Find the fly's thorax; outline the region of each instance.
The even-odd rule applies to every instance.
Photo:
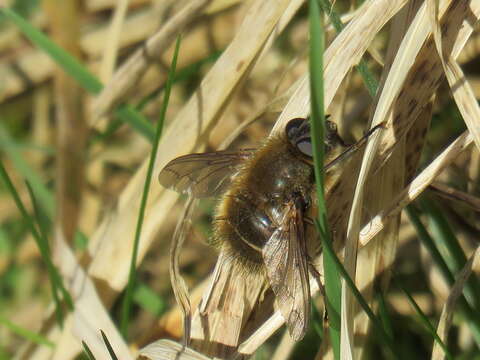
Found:
[[[256,193],[260,196],[266,196],[266,201],[288,201],[291,193],[300,193],[305,196],[310,192],[314,182],[314,177],[313,168],[307,160],[294,150],[284,137],[275,137],[270,139],[260,148],[252,159],[245,165],[244,179],[240,179],[240,182],[244,181],[251,192]]]

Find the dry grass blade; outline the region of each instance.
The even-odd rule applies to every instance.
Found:
[[[250,9],[238,31],[236,37],[204,78],[198,90],[180,112],[167,130],[159,147],[156,167],[157,171],[171,159],[200,147],[204,140],[202,134],[213,127],[240,82],[252,68],[275,26],[289,4],[287,0],[277,1],[275,8],[271,3],[266,4],[260,0],[250,5]],[[92,259],[89,269],[89,275],[97,279],[97,287],[102,295],[102,300],[107,304],[111,304],[116,295],[125,286],[128,274],[128,262],[130,258],[135,229],[136,217],[143,187],[146,168],[145,162],[130,181],[120,196],[116,207],[104,216],[104,220],[90,240],[88,249]],[[140,262],[168,214],[168,210],[178,198],[178,194],[170,191],[163,191],[159,185],[152,188],[149,198],[153,200],[148,204],[140,243],[138,261]],[[59,341],[59,346],[68,341],[68,330],[64,329],[63,336]],[[53,326],[49,331],[58,338],[58,333]],[[182,134],[180,144],[178,134]],[[297,6],[302,2],[298,1]]]
[[[476,211],[480,213],[480,198],[477,197],[470,194],[453,188],[441,183],[437,182],[430,185],[430,189],[434,190],[441,196],[446,198],[464,203],[469,206]]]
[[[94,122],[111,110],[116,104],[124,98],[142,76],[147,69],[148,65],[172,43],[177,35],[184,29],[186,25],[201,14],[201,10],[212,0],[195,0],[188,3],[185,7],[154,35],[146,41],[144,46],[137,50],[116,73],[110,82],[104,88],[97,98],[94,105],[91,121]]]
[[[182,310],[184,319],[184,339],[183,343],[188,346],[190,335],[191,313],[191,305],[188,292],[188,288],[180,273],[179,262],[182,246],[191,227],[191,218],[192,212],[195,207],[196,201],[191,197],[189,197],[182,214],[179,218],[172,241],[170,252],[170,276],[172,286],[176,300]]]
[[[369,1],[362,6],[365,11],[357,11],[358,17],[353,19],[340,35],[335,40],[326,52],[326,61],[325,78],[336,84],[327,89],[327,93],[326,97],[330,102],[338,86],[345,75],[348,71],[362,55],[364,51],[368,48],[369,42],[383,25],[405,4],[401,1],[397,2],[377,1],[374,3]],[[306,83],[304,78],[301,84],[287,105],[272,131],[274,133],[282,128],[284,120],[299,116],[305,116],[308,111],[309,96],[308,81]],[[275,326],[264,325],[259,332],[251,336],[249,345],[243,344],[239,351],[251,351],[262,342],[260,333],[266,335],[270,331],[274,331]],[[360,37],[358,29],[364,27],[368,29],[367,34],[363,33]],[[348,58],[350,61],[343,61]],[[369,27],[364,25],[368,23]]]
[[[288,2],[284,0],[276,8],[263,6],[263,2],[253,4],[235,38],[206,76],[197,91],[179,113],[166,131],[159,145],[156,167],[157,172],[170,160],[180,155],[199,149],[204,139],[202,136],[205,131],[212,128],[239,83],[251,68],[264,44],[284,10]],[[117,207],[95,234],[89,247],[94,257],[90,269],[92,275],[104,280],[112,288],[118,291],[125,285],[127,270],[124,261],[129,256],[134,232],[135,214],[134,208],[138,208],[138,200],[141,193],[146,165],[145,163],[137,172],[121,195]],[[157,231],[161,227],[163,219],[167,216],[167,211],[179,196],[175,193],[164,191],[159,185],[151,189],[150,198],[157,200],[148,204],[139,250],[139,262]],[[180,144],[178,140],[178,134],[182,135]]]
[[[394,129],[392,127],[382,138],[382,144],[372,142],[367,145],[367,153],[370,145],[374,150],[379,144],[381,156],[385,159],[395,144],[397,139],[405,134],[406,130],[410,127],[412,119],[418,116],[422,102],[430,98],[431,92],[423,90],[424,95],[418,96],[417,90],[421,87],[415,79],[416,78],[424,84],[429,75],[422,75],[422,72],[428,71],[431,75],[432,80],[430,85],[433,90],[438,85],[438,81],[433,74],[440,76],[439,68],[441,65],[439,59],[430,55],[423,54],[432,48],[433,41],[431,38],[423,47],[417,60],[424,58],[421,63],[411,70],[411,74],[406,79],[404,88],[399,92],[398,101],[402,103],[397,104],[396,114],[393,118],[393,122],[395,129],[395,137],[388,133]],[[468,26],[462,26],[462,20],[466,15],[464,2],[458,1],[450,4],[444,2],[440,9],[440,13],[442,17],[442,27],[445,28],[443,49],[452,49],[451,52],[453,59],[457,57],[471,34],[471,28]],[[363,228],[360,236],[360,240],[363,245],[371,239],[373,234],[379,233],[376,228],[379,217],[375,217],[372,221]],[[422,34],[427,31],[429,27],[428,17],[426,13],[426,5],[424,4],[417,14],[417,17],[421,23]],[[468,16],[477,16],[480,12],[480,3],[473,2],[469,8]],[[416,86],[416,90],[408,92],[406,87],[409,83],[413,90]],[[383,117],[375,120],[376,113],[373,123],[381,121]],[[395,63],[393,64],[391,74],[395,69]],[[380,160],[378,164],[382,164],[386,160]],[[392,214],[389,210],[381,212]],[[429,178],[429,185],[434,178]],[[458,139],[460,143],[466,138]],[[401,105],[409,104],[406,108]],[[431,61],[426,60],[428,55]],[[379,102],[378,108],[382,99],[380,98]],[[456,146],[453,144],[452,151]],[[403,42],[407,42],[407,37]],[[414,189],[411,185],[409,189]],[[398,71],[394,72],[398,75]],[[387,114],[386,110],[383,114]],[[402,46],[399,51],[402,51]]]
[[[437,332],[443,343],[447,344],[447,340],[448,332],[452,322],[455,306],[458,299],[462,293],[465,283],[472,272],[473,271],[478,275],[480,271],[480,246],[475,251],[471,256],[461,271],[458,275],[445,304],[443,307],[441,316],[437,328]],[[434,342],[431,360],[441,360],[445,358],[444,351],[438,342]]]
[[[426,2],[430,10],[431,20],[436,48],[442,62],[442,65],[456,103],[469,130],[473,135],[476,145],[480,150],[480,127],[478,119],[480,119],[480,108],[472,88],[455,58],[459,55],[454,53],[454,49],[443,46],[442,41],[442,34],[438,17],[438,11],[435,0],[430,0]],[[463,12],[457,12],[458,20],[455,22],[461,22],[464,30],[470,33],[464,37],[467,39],[474,30],[473,26],[478,21],[479,13],[474,10],[474,5],[470,6],[468,1],[462,1],[462,5]]]
[[[73,237],[77,226],[84,183],[84,154],[87,134],[84,113],[84,100],[83,91],[76,81],[60,70],[56,70],[55,79],[55,97],[57,105],[56,111],[57,139],[57,158],[56,193],[57,205],[55,221],[55,226],[60,228],[64,234],[69,244],[73,244]],[[50,21],[53,34],[58,43],[72,54],[79,56],[81,52],[80,45],[79,16],[80,12],[78,5],[74,2],[63,2],[59,4],[54,1],[45,1],[44,5]],[[54,256],[58,256],[55,252],[54,246]]]
[[[355,16],[335,39],[325,51],[324,58],[325,109],[327,110],[343,79],[353,66],[357,64],[374,38],[387,21],[399,11],[406,2],[405,0],[390,1],[384,0],[371,0],[366,2],[355,12]],[[308,75],[305,75],[299,82],[295,92],[277,121],[272,132],[275,133],[282,130],[287,122],[291,119],[297,117],[304,117],[308,114],[310,107],[310,92]]]
[[[286,322],[283,317],[279,311],[275,311],[272,315],[267,318],[252,334],[239,345],[238,349],[238,353],[242,354],[251,355],[276,331]],[[317,281],[311,277],[310,282],[310,288],[312,296],[317,293],[319,289]],[[317,267],[321,266],[320,263]]]
[[[62,260],[60,266],[63,276],[69,280],[70,287],[74,301],[75,308],[73,312],[70,316],[70,320],[64,330],[68,334],[73,333],[77,339],[72,339],[68,336],[58,343],[53,356],[54,359],[67,359],[74,358],[80,350],[80,341],[85,341],[97,359],[110,359],[109,355],[101,336],[100,329],[105,332],[117,355],[124,359],[132,359],[130,351],[117,330],[102,302],[92,281],[84,271],[79,264],[71,250],[67,246],[60,233],[56,235],[59,240],[59,251]]]
[[[469,132],[465,132],[454,141],[425,169],[399,194],[388,208],[372,218],[372,220],[363,227],[360,233],[360,242],[361,246],[365,246],[377,234],[381,231],[387,222],[401,211],[407,205],[422,193],[435,179],[442,171],[456,159],[458,155],[468,147],[472,143],[473,139]]]
[[[400,89],[423,43],[422,38],[425,39],[427,35],[427,26],[426,22],[425,5],[418,12],[397,52],[397,56],[394,61],[387,76],[384,79],[384,84],[388,84],[388,87],[385,86],[379,96],[372,122],[372,126],[378,125],[386,119],[394,104],[394,100]],[[355,270],[357,242],[356,237],[359,233],[362,210],[363,197],[365,184],[374,159],[377,155],[377,148],[380,143],[380,136],[373,136],[368,142],[357,182],[347,233],[346,255],[345,266],[350,271]]]
[[[361,220],[365,217],[361,212],[364,208],[370,213],[376,213],[388,205],[393,197],[403,188],[405,167],[404,138],[399,145],[388,163],[384,166],[373,176],[368,175],[368,165],[365,171],[360,173],[347,229],[347,238],[344,263],[351,276],[356,279],[356,283],[370,306],[374,306],[374,293],[376,288],[388,288],[390,268],[395,258],[398,236],[399,218],[395,221],[391,221],[385,231],[371,243],[369,247],[357,254],[358,240],[357,234],[360,229]],[[370,320],[365,312],[359,310],[359,305],[343,280],[342,285],[342,339],[341,346],[342,356],[353,358],[361,357],[368,335]],[[402,55],[400,47],[420,5],[418,1],[411,1],[403,10],[396,15],[390,29],[392,36],[389,43],[385,66],[383,70],[382,80],[377,95],[376,105],[381,97],[391,88],[388,81],[393,64]],[[375,155],[375,148],[366,148],[364,160]],[[374,142],[379,139],[373,136],[370,142]],[[375,113],[379,110],[377,106]]]
[[[147,346],[139,351],[139,355],[136,360],[209,360],[213,359],[203,355],[190,348],[186,348],[182,345],[170,340],[159,340],[152,343]]]
[[[355,18],[335,41],[327,51],[329,63],[324,76],[339,84],[350,67],[353,66],[369,45],[369,41],[391,16],[402,7],[403,2],[397,2],[393,4],[390,2],[374,3],[381,8],[383,17],[379,15],[373,3],[369,2],[364,5],[366,12],[358,11],[358,18]],[[242,345],[238,350],[242,353],[251,353],[283,323],[283,319],[279,314],[275,314],[265,323],[247,340]],[[305,89],[305,78],[299,88],[295,93],[278,121],[272,133],[282,128],[282,119],[291,119],[292,114],[299,115],[305,115],[309,99],[308,92],[301,91],[308,89],[308,85]],[[352,41],[352,37],[356,37],[359,32],[357,27],[361,27],[367,22],[372,20],[372,18],[376,19],[374,28],[369,35],[370,37],[363,35],[358,41]],[[339,59],[351,59],[346,68],[344,73],[338,71],[339,67],[345,64]],[[330,94],[330,101],[333,96],[335,89],[329,88]],[[347,50],[343,47],[347,42],[350,46]],[[342,56],[333,57],[333,55],[339,55],[339,51]],[[355,47],[351,47],[355,43]]]
[[[194,316],[192,326],[192,347],[207,355],[224,358],[232,356],[236,351],[238,345],[252,329],[245,329],[248,321],[252,324],[253,312],[262,312],[259,303],[267,288],[265,279],[254,273],[249,274],[244,272],[242,266],[228,256],[225,252],[221,251],[212,277]],[[254,324],[249,327],[254,329],[259,324]],[[272,303],[268,302],[271,310]],[[242,276],[238,276],[243,272]]]
[[[102,81],[109,81],[112,75],[115,68],[118,51],[120,32],[125,19],[125,18],[130,0],[119,0],[115,8],[114,14],[108,31],[108,40],[106,43],[106,47],[103,56],[102,63],[99,76]]]
[[[422,78],[422,83],[428,83],[427,79],[431,79],[431,86],[425,85],[417,86],[417,90],[422,87],[423,96],[419,98],[414,98],[414,93],[407,90],[415,85],[415,77],[419,78],[421,72],[414,73],[414,67],[422,58],[424,53],[429,52],[431,41],[421,48],[421,46],[427,37],[430,28],[426,5],[423,4],[409,28],[388,73],[384,78],[384,86],[379,96],[372,122],[372,127],[386,120],[388,129],[382,137],[372,137],[367,146],[358,179],[347,232],[347,240],[345,258],[345,265],[354,277],[357,260],[356,252],[361,223],[365,189],[371,185],[376,186],[367,180],[370,172],[374,165],[383,166],[391,154],[393,148],[403,136],[428,102],[438,83],[438,79],[432,70]],[[465,19],[464,5],[457,3],[444,2],[442,7],[443,23],[448,32],[448,45],[450,49],[454,49],[456,44],[464,44],[470,33],[463,27],[458,19]],[[345,326],[341,329],[348,331],[349,337],[342,330],[342,338],[345,343],[352,342],[352,321],[347,318],[353,315],[354,303],[351,297],[344,302],[342,322]],[[418,145],[422,145],[421,139],[417,139]],[[433,67],[438,69],[438,65],[434,63]],[[427,68],[426,61],[422,68]],[[401,91],[403,96],[398,95]],[[456,50],[462,48],[457,46]],[[346,297],[350,296],[345,292]]]

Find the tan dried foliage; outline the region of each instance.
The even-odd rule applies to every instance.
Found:
[[[388,288],[391,268],[397,256],[401,210],[422,193],[473,142],[480,148],[480,111],[473,86],[460,67],[461,57],[480,14],[480,2],[466,0],[422,1],[410,0],[368,0],[347,17],[345,29],[331,41],[324,55],[325,106],[329,113],[356,117],[355,109],[365,109],[364,98],[350,96],[349,91],[358,89],[358,74],[351,71],[368,50],[376,56],[382,72],[380,86],[371,107],[370,127],[384,122],[384,128],[369,138],[366,147],[341,164],[330,179],[326,195],[329,221],[336,249],[369,304],[375,308],[374,290]],[[250,125],[262,117],[276,117],[271,134],[280,133],[290,118],[307,116],[310,110],[309,78],[303,57],[298,57],[299,66],[286,66],[286,72],[296,70],[295,76],[285,76],[286,89],[277,94],[278,83],[265,85],[266,103],[261,106],[254,100],[241,99],[245,85],[255,81],[258,68],[275,61],[273,44],[305,2],[301,0],[245,1],[233,8],[239,1],[201,0],[152,4],[147,0],[116,1],[116,15],[108,32],[102,25],[102,32],[82,31],[79,42],[96,69],[101,54],[106,85],[87,116],[91,127],[101,119],[108,121],[112,109],[140,87],[147,93],[165,81],[165,66],[170,60],[173,41],[180,32],[187,31],[183,42],[185,61],[180,53],[180,68],[210,53],[210,43],[204,39],[226,24],[230,28],[220,35],[214,45],[229,45],[205,75],[187,102],[178,104],[159,145],[154,178],[168,161],[182,154],[201,151],[212,144],[226,147],[245,130],[264,134],[263,130]],[[81,350],[78,339],[86,340],[98,359],[108,357],[97,329],[106,331],[120,358],[157,359],[202,359],[252,355],[285,321],[274,305],[274,296],[264,278],[245,273],[221,250],[212,275],[188,295],[189,279],[181,279],[178,260],[181,243],[174,250],[171,264],[175,295],[181,301],[183,313],[193,317],[188,347],[170,340],[158,340],[134,354],[118,333],[108,314],[108,309],[126,285],[138,212],[148,161],[144,160],[133,175],[127,179],[113,206],[102,212],[100,203],[88,202],[91,218],[84,221],[94,228],[88,247],[88,258],[77,260],[65,242],[65,234],[57,229],[56,236],[59,266],[73,294],[76,308],[68,317],[63,330],[53,323],[53,312],[49,311],[41,333],[56,344],[54,351],[31,345],[20,348],[17,359],[73,359]],[[444,75],[468,130],[457,138],[416,176],[434,107],[433,104]],[[26,86],[11,69],[17,64],[35,85],[51,76],[54,67],[41,51],[21,50],[16,58],[0,65],[0,72],[7,74],[0,100],[9,99],[25,91]],[[155,184],[151,188],[140,243],[138,265],[144,259],[161,229],[173,227],[168,215],[180,196]],[[343,285],[341,357],[347,359],[361,358],[370,325],[348,288]],[[437,333],[446,340],[456,299],[463,289],[465,279],[478,262],[478,248],[456,282],[442,312]],[[179,337],[182,313],[175,307],[156,325],[165,333]],[[100,187],[106,176],[105,163],[95,158],[87,172],[91,184]],[[140,38],[145,42],[114,71],[120,50]],[[390,36],[385,57],[373,44],[381,31],[388,31]],[[114,6],[111,0],[85,2],[87,11],[96,11]],[[282,359],[294,346],[285,335],[274,359]],[[155,7],[159,14],[175,13],[159,26],[148,12]],[[149,23],[148,27],[126,39],[122,34],[128,29],[139,27],[139,22]],[[248,113],[240,123],[227,113],[241,102],[240,114]],[[334,356],[326,341],[317,354],[318,359]],[[477,199],[452,189],[457,198],[478,205]],[[442,359],[443,351],[435,343],[431,359]],[[312,296],[318,292],[319,285],[311,278]],[[322,260],[320,255],[313,263],[322,273]],[[112,41],[108,47],[98,46],[105,37]],[[149,150],[144,143],[137,157]],[[45,115],[37,122],[45,125]],[[225,140],[221,138],[225,132],[231,133]],[[238,28],[231,24],[239,19]]]

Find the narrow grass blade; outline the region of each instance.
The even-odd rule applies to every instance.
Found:
[[[414,206],[410,205],[406,207],[407,215],[414,226],[421,242],[427,249],[430,255],[437,266],[440,272],[449,286],[452,286],[455,282],[454,276],[450,271],[445,261],[436,246],[434,241],[420,220],[418,211]],[[477,311],[473,310],[468,303],[463,294],[458,301],[458,305],[461,313],[464,317],[472,332],[472,335],[477,345],[480,346],[480,317]]]
[[[28,181],[26,183],[30,198],[33,208],[34,214],[33,218],[36,222],[36,226],[38,227],[41,242],[38,246],[44,248],[40,252],[47,254],[46,256],[50,257],[50,247],[48,242],[48,238],[47,231],[42,223],[41,216],[42,216],[36,199],[34,195],[34,191]],[[55,306],[55,314],[58,324],[63,325],[64,312],[62,306],[58,291],[59,284],[57,282],[54,269],[53,272],[49,265],[47,265],[47,269],[49,273],[51,290]]]
[[[428,218],[433,239],[452,273],[456,274],[465,266],[467,259],[450,225],[445,217],[434,201],[423,195],[420,201],[421,206]],[[476,276],[472,275],[467,281],[465,286],[464,293],[467,300],[474,309],[480,310],[480,285]]]
[[[89,92],[93,94],[99,93],[103,87],[100,81],[93,75],[74,57],[52,41],[44,34],[33,26],[27,21],[11,9],[5,8],[1,8],[0,12],[13,22],[29,40],[41,49],[53,59],[67,74],[71,76],[84,88]]]
[[[23,328],[13,323],[7,319],[0,315],[0,324],[2,324],[12,332],[30,341],[39,345],[44,345],[52,348],[56,347],[54,343],[42,336],[36,333],[29,330]]]
[[[51,40],[44,34],[33,26],[11,9],[3,8],[0,13],[3,14],[15,24],[30,41],[41,49],[55,61],[59,67],[63,69],[67,74],[73,78],[87,91],[92,94],[97,94],[103,89],[103,84],[83,65],[73,56]],[[121,108],[116,111],[117,115],[125,122],[131,125],[133,128],[152,142],[154,137],[154,132],[153,128],[147,120],[137,111],[131,107]]]
[[[370,308],[365,300],[336,255],[330,242],[324,242],[322,243],[324,246],[323,251],[329,255],[332,259],[337,272],[341,275],[348,285],[359,304],[366,313],[370,320],[374,326],[374,329],[378,335],[380,340],[388,347],[394,357],[394,358],[398,358],[397,353],[394,347],[393,341],[388,335],[383,327],[381,323]],[[319,226],[317,219],[313,220],[317,223],[317,227]]]
[[[60,300],[57,295],[57,291],[60,291],[64,297],[64,299],[71,310],[73,307],[73,303],[69,294],[63,285],[63,282],[58,272],[51,259],[48,247],[48,240],[42,237],[38,231],[32,218],[28,213],[19,196],[11,180],[2,163],[0,161],[0,176],[3,180],[8,190],[12,196],[18,208],[29,228],[39,248],[42,258],[46,264],[52,289],[52,295],[56,304],[57,313],[61,315],[61,305]],[[32,198],[32,202],[35,202],[34,198]]]
[[[50,226],[50,221],[48,217],[42,212],[37,200],[34,195],[35,193],[33,188],[31,184],[26,180],[26,184],[32,203],[34,215],[34,219],[35,219],[42,239],[48,239],[48,229]],[[49,244],[47,240],[44,245],[49,253],[50,251]]]
[[[129,106],[120,107],[116,112],[118,118],[110,122],[107,129],[102,133],[95,136],[90,140],[90,144],[108,139],[121,125],[124,122],[129,124],[140,132],[152,143],[155,136],[155,130],[153,126],[142,117],[138,116],[140,111],[154,99],[164,90],[164,85],[141,100],[135,107]],[[215,62],[219,58],[223,51],[217,51],[207,57],[196,62],[184,68],[176,73],[173,82],[173,84],[187,80],[193,76],[197,75],[203,65]]]
[[[118,358],[115,353],[113,348],[110,343],[107,337],[103,331],[104,330],[100,330],[101,332],[102,337],[105,344],[112,360],[118,360]]]
[[[0,149],[6,153],[18,172],[26,179],[29,181],[38,197],[41,206],[45,211],[49,217],[53,217],[54,213],[54,198],[52,194],[43,183],[38,173],[33,169],[30,166],[24,159],[15,142],[11,137],[3,124],[3,119],[0,119]]]
[[[438,343],[444,351],[446,357],[450,360],[454,360],[452,355],[445,344],[440,338],[437,333],[435,329],[421,309],[410,294],[397,279],[394,279],[395,284],[401,289],[407,298],[407,299],[418,315],[421,322],[425,327],[428,331],[434,340],[438,342]]]
[[[376,296],[378,304],[378,315],[385,331],[388,336],[393,339],[394,335],[393,328],[390,315],[389,314],[387,305],[383,293],[380,291],[376,291],[377,296]]]
[[[360,74],[369,93],[372,98],[374,97],[377,91],[378,87],[378,82],[369,69],[364,59],[361,59],[357,66],[356,65],[357,70]],[[326,14],[328,14],[331,21],[337,33],[340,33],[343,29],[344,26],[338,14],[334,10],[332,5],[329,0],[319,0],[322,10]]]
[[[138,248],[148,196],[159,142],[162,133],[165,115],[170,95],[172,83],[174,76],[180,44],[180,36],[177,40],[174,54],[165,89],[164,99],[160,113],[160,117],[156,127],[155,138],[153,144],[142,196],[133,247],[132,256],[130,264],[129,275],[125,296],[122,305],[121,331],[126,339],[128,332],[128,324],[130,315],[130,311],[135,283],[136,271],[136,261],[138,253]]]
[[[124,122],[128,124],[135,130],[142,135],[151,143],[153,143],[155,136],[155,131],[151,123],[145,119],[142,115],[131,106],[129,105],[121,105],[114,113]]]
[[[82,346],[85,354],[88,359],[89,360],[96,360],[92,352],[88,346],[83,340],[82,342]]]
[[[325,125],[324,102],[323,67],[324,35],[323,22],[319,6],[316,0],[309,0],[309,7],[310,37],[310,58],[309,62],[310,78],[311,100],[311,130],[314,164],[316,183],[316,191],[318,199],[318,229],[323,247],[327,242],[330,246],[330,234],[328,226],[324,189],[324,176],[323,172],[324,154],[324,141]],[[330,327],[329,326],[330,337],[335,358],[339,360],[340,354],[340,322],[341,300],[341,285],[340,278],[336,270],[331,257],[329,253],[324,252],[324,265],[325,287],[326,297],[325,301],[328,314]]]
[[[50,247],[48,241],[47,231],[43,227],[41,218],[46,218],[45,214],[42,214],[38,204],[32,188],[27,181],[27,187],[29,191],[30,198],[33,205],[36,223],[41,232],[39,232],[42,248],[43,246],[43,251],[48,257],[50,260]],[[55,282],[55,288],[61,292],[64,299],[69,309],[73,310],[74,307],[72,299],[68,291],[64,288],[63,283],[57,270],[51,262],[49,263],[52,264],[47,266],[47,270],[49,271],[51,277]],[[60,304],[58,303],[57,311],[60,309]]]

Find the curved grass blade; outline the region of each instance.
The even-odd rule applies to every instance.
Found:
[[[2,162],[0,162],[0,176],[3,180],[8,190],[12,196],[19,210],[27,224],[39,248],[42,258],[46,264],[52,288],[52,294],[55,301],[58,313],[62,312],[60,300],[57,296],[57,291],[61,292],[66,303],[70,309],[73,309],[73,303],[70,295],[64,286],[62,279],[56,268],[52,262],[48,246],[48,240],[42,237],[38,231],[32,218],[28,213],[19,196]],[[35,202],[34,197],[31,202]]]

